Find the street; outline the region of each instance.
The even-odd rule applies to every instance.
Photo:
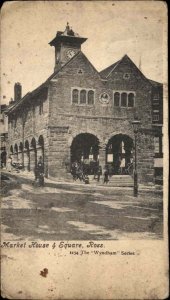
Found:
[[[29,182],[22,182],[21,179],[20,185],[9,190],[2,199],[1,210],[1,241],[31,240],[41,240],[45,241],[56,240],[105,240],[150,239],[161,239],[163,232],[163,211],[162,194],[159,192],[140,191],[138,198],[133,198],[133,188],[91,187],[90,185],[76,184],[51,186],[47,184],[44,188],[35,187]]]

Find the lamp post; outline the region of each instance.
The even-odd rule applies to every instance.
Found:
[[[139,121],[137,116],[135,116],[134,120],[132,122],[133,127],[134,131],[134,135],[135,139],[134,141],[135,153],[135,161],[134,176],[134,197],[137,197],[138,195],[138,181],[137,166],[137,139],[138,129],[141,122]]]

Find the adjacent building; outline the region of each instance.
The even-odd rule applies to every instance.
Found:
[[[98,161],[103,168],[107,163],[110,167],[112,174],[127,174],[127,168],[134,159],[134,133],[132,122],[137,115],[141,122],[137,139],[137,154],[139,181],[145,183],[154,182],[155,173],[160,175],[162,171],[162,135],[163,113],[163,84],[147,79],[126,54],[118,61],[102,71],[98,72],[81,50],[82,44],[87,40],[74,32],[67,23],[65,31],[58,31],[54,39],[49,44],[55,48],[55,64],[53,73],[41,86],[21,97],[21,85],[16,86],[15,94],[19,95],[15,102],[8,110],[9,134],[9,153],[14,160],[20,160],[27,171],[34,171],[39,156],[43,156],[46,176],[69,178],[71,164],[75,161]]]
[[[2,104],[1,106],[0,104],[0,130],[1,138],[0,151],[1,163],[1,167],[6,167],[7,154],[7,150],[8,132],[8,119],[6,113],[5,115],[6,108],[7,110],[7,106],[6,104]]]

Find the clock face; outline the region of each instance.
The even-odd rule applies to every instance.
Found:
[[[70,49],[66,52],[67,58],[72,58],[76,53],[74,50]]]

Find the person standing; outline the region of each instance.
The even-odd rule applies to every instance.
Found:
[[[40,155],[37,165],[37,176],[39,181],[39,185],[42,186],[44,186],[44,167],[42,158]]]
[[[106,185],[109,181],[109,172],[107,164],[105,167],[104,176],[104,183],[106,183]]]
[[[100,181],[100,177],[102,174],[102,168],[99,164],[97,172],[97,181],[99,182]]]
[[[11,156],[9,156],[7,162],[7,171],[11,172],[12,168],[12,160]]]

